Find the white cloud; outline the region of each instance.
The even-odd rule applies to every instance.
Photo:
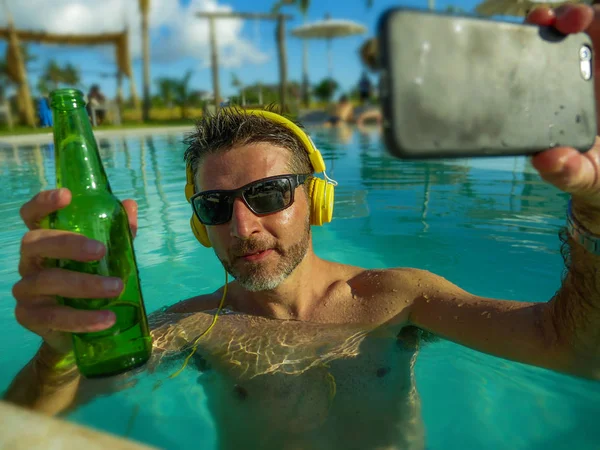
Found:
[[[16,26],[21,29],[32,29],[54,33],[95,33],[120,31],[127,25],[130,31],[130,51],[133,59],[141,56],[141,19],[137,0],[54,0],[7,0],[8,6],[14,18]],[[182,6],[178,0],[150,0],[150,29],[152,61],[160,63],[172,62],[185,57],[194,57],[205,67],[210,65],[210,53],[208,41],[208,21],[194,16],[197,11],[230,11],[231,7],[219,4],[214,0],[192,0],[188,6]],[[241,37],[243,22],[237,19],[216,21],[217,41],[219,48],[220,64],[224,67],[238,67],[244,64],[259,64],[268,60],[269,56],[258,49],[250,42]]]

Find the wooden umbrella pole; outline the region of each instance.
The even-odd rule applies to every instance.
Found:
[[[12,17],[9,12],[8,18],[9,50],[9,63],[15,63],[18,87],[18,100],[20,107],[22,117],[28,126],[35,127],[36,124],[32,101],[28,83],[27,75],[24,64],[24,60],[19,43],[19,41]]]

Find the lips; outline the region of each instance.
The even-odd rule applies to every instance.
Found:
[[[265,258],[270,255],[273,251],[272,249],[265,249],[267,250],[262,250],[256,251],[242,255],[241,258],[246,261],[250,261],[253,262],[261,260]]]

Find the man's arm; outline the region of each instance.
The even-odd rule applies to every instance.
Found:
[[[414,271],[410,277],[426,288],[415,292],[414,300],[409,306],[408,323],[470,348],[503,358],[592,379],[600,379],[600,280],[598,276],[600,265],[600,257],[589,252],[562,232],[563,250],[567,271],[561,287],[554,297],[547,303],[536,303],[498,300],[480,297],[468,293],[442,278],[428,272]],[[594,231],[593,222],[581,216],[581,221],[589,230],[600,234],[598,225]]]
[[[563,232],[561,236],[564,243],[563,251],[567,272],[560,289],[549,304],[558,340],[570,351],[573,358],[573,363],[583,366],[579,369],[585,372],[592,371],[588,376],[600,380],[600,255],[596,255],[572,239],[567,233]],[[574,200],[573,205],[573,213],[577,221],[587,230],[596,236],[600,236],[600,211],[589,208],[578,208],[578,204]]]
[[[64,411],[72,405],[77,393],[81,377],[72,355],[60,355],[43,343],[39,350],[29,363],[19,372],[4,395],[4,399],[15,404],[50,415],[55,415]]]
[[[101,393],[105,394],[128,387],[126,376],[117,378],[113,377],[102,382],[88,383],[82,393],[79,388],[82,383],[82,378],[72,355],[65,356],[57,353],[44,343],[39,350],[29,363],[17,374],[4,395],[4,399],[20,406],[51,415],[56,415],[84,403],[96,395]],[[212,294],[191,298],[172,305],[166,312],[171,313],[187,313],[217,308],[222,290],[221,289]],[[161,325],[162,312],[158,312],[148,316],[154,330]],[[160,351],[154,346],[153,353]],[[167,320],[173,319],[171,314]]]

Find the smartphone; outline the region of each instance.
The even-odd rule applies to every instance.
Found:
[[[552,28],[405,8],[393,8],[382,14],[378,26],[378,52],[380,76],[380,97],[383,119],[383,132],[385,144],[392,155],[405,159],[527,155],[557,146],[569,146],[584,152],[591,148],[597,133],[592,47],[591,39],[585,34],[562,35]]]

